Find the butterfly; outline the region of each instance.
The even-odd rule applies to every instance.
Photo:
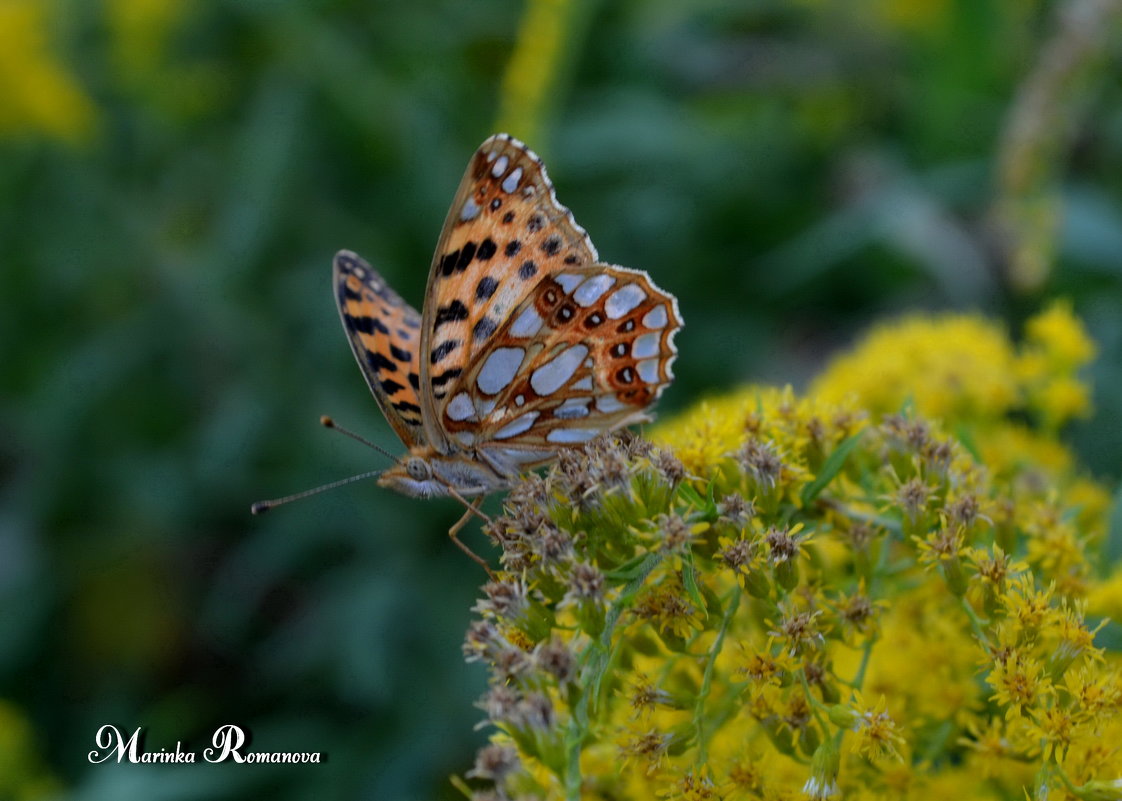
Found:
[[[511,486],[523,472],[554,461],[562,450],[581,446],[601,433],[651,418],[646,412],[673,379],[674,335],[683,326],[675,297],[657,287],[645,272],[603,263],[586,232],[559,202],[541,159],[519,140],[504,133],[489,137],[472,156],[447,215],[430,269],[422,311],[419,315],[360,256],[344,249],[334,259],[333,279],[338,310],[352,351],[382,412],[408,451],[398,464],[379,475],[378,484],[412,497],[482,496]]]

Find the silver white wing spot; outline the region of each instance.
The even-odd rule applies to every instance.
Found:
[[[479,372],[477,379],[477,386],[483,392],[490,395],[494,395],[498,393],[508,385],[517,373],[525,355],[525,351],[521,348],[498,348],[492,353]]]
[[[610,319],[618,319],[638,306],[646,297],[645,291],[636,284],[631,283],[622,287],[609,296],[605,304],[605,312]]]
[[[654,329],[660,329],[665,327],[668,321],[666,305],[659,305],[648,312],[643,318],[642,323],[644,327]]]
[[[447,407],[446,412],[449,418],[455,421],[463,421],[471,419],[475,416],[475,408],[469,395],[465,392],[461,392],[451,399]]]
[[[515,337],[524,338],[531,337],[538,333],[543,324],[543,320],[536,310],[534,306],[531,305],[524,310],[511,326],[510,330],[510,334]]]
[[[502,189],[508,194],[515,192],[522,177],[523,171],[522,167],[518,167],[511,172],[501,184]]]
[[[564,351],[551,361],[535,370],[530,379],[530,386],[541,396],[549,395],[561,388],[574,374],[588,353],[588,347],[584,345],[574,345]]]
[[[582,283],[573,295],[575,301],[583,307],[588,307],[594,303],[609,289],[615,284],[615,278],[606,274],[600,274],[586,280]]]
[[[658,355],[661,336],[660,332],[651,332],[641,336],[636,339],[632,348],[632,354],[635,359],[646,359]]]
[[[557,428],[549,432],[546,439],[551,442],[562,444],[582,443],[590,440],[597,436],[601,431],[593,429]]]
[[[532,425],[535,419],[540,415],[540,411],[532,411],[524,414],[497,431],[494,435],[494,439],[507,439],[518,435],[528,430]]]

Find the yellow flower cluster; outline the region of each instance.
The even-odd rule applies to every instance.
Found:
[[[1020,349],[992,324],[970,317],[912,320],[883,328],[830,369],[807,398],[788,389],[754,388],[707,402],[655,431],[656,446],[622,433],[600,440],[515,488],[487,532],[502,549],[503,573],[486,587],[464,647],[467,659],[487,664],[492,685],[480,703],[497,732],[459,785],[475,801],[664,799],[668,801],[776,801],[799,798],[922,799],[1122,798],[1122,662],[1088,614],[1122,605],[1122,577],[1103,580],[1093,564],[1106,527],[1107,493],[1076,471],[1074,459],[1053,436],[1061,416],[1022,414],[1028,422],[1012,427],[1009,412],[1043,411],[1044,397],[1033,389],[1070,378],[1094,351],[1069,309],[1057,305],[1029,323]],[[1017,452],[989,458],[998,443]]]
[[[30,801],[37,799],[57,798],[62,788],[60,782],[49,773],[42,756],[36,746],[36,737],[29,722],[19,709],[5,699],[0,699],[0,798]]]
[[[0,101],[0,135],[39,133],[73,143],[81,141],[91,133],[96,121],[95,108],[72,74],[64,67],[50,46],[48,32],[50,28],[52,4],[39,0],[4,0],[0,5]]]

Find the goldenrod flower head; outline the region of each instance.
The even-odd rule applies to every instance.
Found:
[[[882,695],[874,706],[868,705],[860,693],[856,693],[854,706],[855,718],[851,727],[856,736],[855,751],[868,759],[875,761],[888,757],[902,759],[900,750],[906,743],[896,724],[886,710],[886,700]]]
[[[1111,493],[1086,476],[1056,435],[1059,408],[1045,389],[1073,380],[1087,355],[1066,312],[1050,310],[1018,347],[1000,327],[974,316],[916,318],[885,327],[830,367],[806,398],[787,388],[754,387],[708,401],[654,430],[655,445],[622,431],[566,453],[544,476],[529,476],[513,489],[487,531],[501,552],[499,577],[485,586],[464,642],[464,657],[487,667],[491,688],[480,702],[502,750],[482,754],[471,778],[492,783],[494,798],[767,801],[803,797],[925,801],[944,798],[1108,797],[1122,764],[1122,651],[1087,614],[1122,613],[1122,572],[1100,571],[1095,563],[1106,535]]]

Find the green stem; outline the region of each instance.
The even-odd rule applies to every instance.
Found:
[[[984,626],[989,622],[980,618],[964,596],[961,600],[962,606],[971,622],[971,626],[975,635],[986,649],[990,649],[990,644],[988,638],[985,633]]]
[[[856,690],[861,691],[870,660],[872,648],[877,640],[877,635],[870,635],[867,639],[863,648],[860,665],[851,685]]]
[[[707,756],[707,743],[704,723],[705,719],[705,703],[710,692],[712,679],[716,660],[722,649],[724,640],[730,623],[739,605],[741,594],[739,583],[733,586],[725,605],[726,607],[718,634],[709,652],[704,671],[701,687],[698,693],[695,708],[695,727],[698,743],[697,765],[701,766],[705,764]]]
[[[600,690],[601,681],[611,661],[613,647],[612,638],[617,623],[626,608],[630,606],[636,594],[662,560],[662,554],[651,554],[641,565],[635,578],[626,585],[606,615],[604,629],[599,638],[591,641],[579,660],[587,672],[584,678],[584,690],[580,701],[573,706],[571,719],[565,740],[567,757],[563,782],[567,801],[580,801],[583,780],[580,769],[580,754],[590,729],[590,712],[594,711]]]
[[[805,675],[805,670],[801,668],[796,672],[803,687],[805,695],[811,706],[815,718],[823,733],[825,734],[829,731],[826,722],[820,713],[828,709],[813,694]]]

